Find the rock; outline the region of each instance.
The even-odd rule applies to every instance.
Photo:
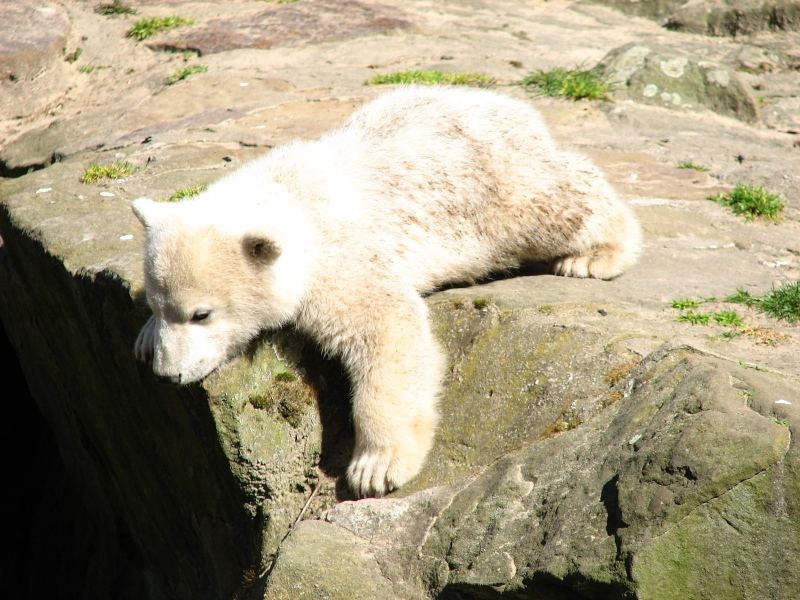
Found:
[[[720,360],[683,349],[663,349],[653,354],[627,377],[627,397],[577,429],[532,444],[525,449],[505,455],[474,480],[393,500],[343,503],[330,510],[325,519],[340,528],[339,537],[350,540],[354,534],[367,544],[381,568],[380,580],[390,578],[396,594],[411,598],[444,597],[549,597],[624,598],[757,597],[767,589],[772,597],[793,598],[800,590],[795,574],[800,554],[800,517],[796,479],[800,457],[786,424],[761,415],[742,401],[752,393],[766,407],[784,394],[796,398],[792,382],[771,379],[771,389],[763,387],[766,379]],[[283,547],[279,559],[285,569],[307,553],[295,543]],[[768,554],[767,567],[749,559],[753,552]],[[324,595],[330,584],[318,579],[319,594]],[[317,561],[344,560],[323,554]],[[358,544],[343,551],[358,556]]]
[[[763,48],[749,45],[743,45],[736,56],[736,61],[740,69],[752,73],[760,73],[772,71],[782,67],[782,61],[780,56],[775,53]]]
[[[762,31],[800,31],[800,3],[796,0],[781,0],[766,2],[762,0],[750,0],[733,2],[729,0],[701,0],[688,2],[674,11],[663,24],[667,29],[719,36],[732,36],[753,34]]]
[[[732,36],[753,34],[762,31],[800,31],[800,3],[795,0],[773,0],[769,1],[757,0],[661,0],[591,0],[591,2],[607,5],[627,13],[656,20],[668,29],[717,36]]]
[[[633,43],[619,47],[606,55],[596,68],[612,85],[611,95],[615,98],[623,98],[664,107],[694,110],[709,110],[748,122],[756,122],[758,115],[756,104],[750,93],[734,72],[720,64],[704,60],[699,60],[690,55],[671,48]]]
[[[64,80],[62,53],[70,28],[70,23],[66,12],[62,6],[54,3],[42,3],[22,0],[18,2],[5,2],[0,5],[0,20],[3,24],[3,35],[0,39],[0,107],[0,115],[3,119],[24,117],[52,102],[59,92]]]
[[[193,50],[203,55],[244,48],[266,49],[278,46],[286,46],[340,39],[373,33],[380,33],[410,27],[410,23],[404,19],[402,11],[376,3],[366,4],[353,0],[306,0],[302,2],[281,4],[256,14],[238,18],[214,19],[198,27],[178,31],[147,43],[151,48],[174,50]]]
[[[333,600],[346,600],[354,598],[379,598],[389,600],[402,598],[393,593],[391,582],[384,577],[378,564],[372,555],[370,546],[365,540],[327,523],[319,521],[307,521],[300,524],[286,541],[271,574],[264,600],[315,600],[322,598]]]
[[[131,362],[131,342],[145,315],[141,303],[139,230],[125,203],[125,191],[86,186],[78,183],[82,163],[58,163],[46,170],[51,185],[37,195],[24,176],[5,187],[0,217],[2,286],[0,316],[17,351],[26,357],[24,368],[42,412],[51,424],[70,477],[82,482],[82,498],[89,514],[96,515],[101,530],[130,540],[128,548],[101,548],[91,557],[97,569],[119,570],[121,554],[130,564],[145,564],[144,570],[126,572],[123,577],[142,586],[149,573],[158,573],[150,584],[156,597],[229,598],[236,590],[253,582],[267,559],[301,509],[323,445],[317,399],[335,393],[337,374],[322,366],[306,367],[308,378],[276,355],[293,358],[301,370],[308,352],[302,339],[279,337],[238,360],[200,386],[177,389],[157,384],[146,367]],[[336,406],[332,401],[323,413],[332,420],[324,448],[335,458],[337,433]],[[54,205],[61,215],[44,234],[35,224]],[[194,152],[195,166],[210,158]],[[52,340],[71,340],[59,350]],[[337,422],[347,424],[344,414]]]
[[[660,21],[673,14],[675,10],[686,4],[688,0],[589,0],[595,4],[603,4],[614,8],[626,14],[635,15]]]

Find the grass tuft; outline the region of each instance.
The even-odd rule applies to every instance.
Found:
[[[489,300],[485,298],[477,298],[473,300],[473,305],[475,309],[480,310],[486,309],[489,305]]]
[[[778,220],[787,204],[786,200],[779,194],[772,193],[759,186],[754,186],[739,184],[731,192],[708,197],[713,201],[728,207],[736,214],[744,216],[749,221],[759,217],[774,221]]]
[[[724,326],[735,327],[740,327],[744,325],[744,319],[736,311],[730,310],[724,310],[722,311],[716,312],[712,315],[717,324]]]
[[[464,73],[444,72],[436,70],[409,70],[377,75],[367,80],[364,84],[371,85],[400,84],[445,85],[460,85],[486,87],[495,83],[495,78],[481,73]]]
[[[194,24],[194,20],[178,16],[171,16],[167,17],[156,17],[141,19],[135,22],[131,29],[127,31],[127,36],[134,38],[139,41],[146,39],[157,33],[182,26],[186,26]]]
[[[207,185],[203,184],[199,185],[191,186],[179,189],[166,199],[168,202],[174,202],[195,196],[201,193],[207,189]]]
[[[740,289],[734,294],[726,298],[726,302],[740,304],[755,308],[778,320],[783,320],[793,323],[800,321],[800,281],[796,281],[785,284],[761,297],[754,296],[745,290]]]
[[[95,183],[103,179],[118,179],[130,176],[136,171],[136,167],[130,163],[123,161],[116,161],[106,165],[95,163],[90,164],[86,169],[81,177],[80,181],[85,184]]]
[[[166,85],[172,85],[178,82],[186,79],[197,73],[205,73],[208,69],[206,65],[192,65],[190,66],[184,67],[177,70],[168,77],[165,81]]]
[[[549,70],[539,70],[531,73],[520,82],[524,87],[536,87],[546,96],[562,96],[573,100],[588,99],[606,99],[610,86],[602,77],[595,72],[590,70],[556,68]]]
[[[680,299],[675,299],[671,301],[671,306],[676,309],[683,310],[694,309],[700,307],[701,302],[697,300],[686,298]]]
[[[693,170],[697,172],[705,172],[709,171],[709,168],[705,166],[697,164],[691,161],[682,161],[675,166],[680,169]]]
[[[689,323],[693,325],[708,325],[711,317],[711,315],[706,313],[697,313],[693,311],[690,311],[679,316],[677,320],[681,322],[685,322]]]
[[[800,321],[800,281],[796,281],[784,285],[772,291],[761,298],[758,307],[767,314],[779,320],[783,320],[793,323]]]
[[[131,14],[129,15],[138,14],[137,10],[127,5],[120,0],[114,0],[111,2],[98,5],[95,9],[96,13],[107,16],[113,16]]]

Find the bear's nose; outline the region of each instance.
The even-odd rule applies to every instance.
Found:
[[[181,383],[181,374],[175,375],[160,375],[156,374],[157,380],[162,383],[179,384]]]

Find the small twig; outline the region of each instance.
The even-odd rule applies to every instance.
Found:
[[[311,493],[305,503],[299,514],[287,533],[287,537],[295,527],[300,521],[305,513],[308,507],[317,493],[319,489],[319,484],[313,488]]]

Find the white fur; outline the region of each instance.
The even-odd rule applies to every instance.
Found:
[[[139,199],[133,209],[148,229],[145,268],[147,296],[154,313],[137,339],[136,354],[142,360],[152,357],[155,372],[183,383],[203,378],[262,329],[292,322],[315,338],[326,352],[341,357],[352,380],[356,448],[347,474],[351,485],[360,495],[382,494],[405,483],[419,471],[431,446],[437,420],[436,399],[445,362],[428,324],[427,307],[419,295],[447,282],[472,279],[531,260],[551,260],[557,274],[611,278],[636,261],[640,244],[639,225],[629,208],[620,201],[598,170],[586,158],[556,148],[538,114],[527,104],[491,92],[449,88],[406,87],[384,95],[356,112],[344,127],[312,142],[295,142],[275,150],[216,183],[197,198],[170,205]],[[250,256],[258,246],[242,241],[256,237],[278,247],[275,254]],[[212,310],[207,320],[194,323],[189,319],[199,310]]]

